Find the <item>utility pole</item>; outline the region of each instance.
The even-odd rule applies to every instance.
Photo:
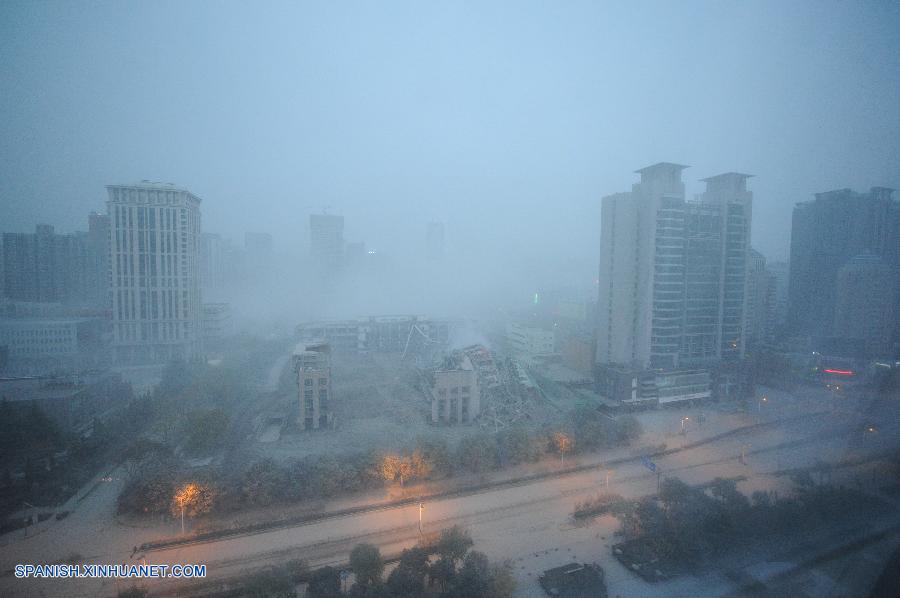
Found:
[[[184,516],[184,505],[182,500],[181,507],[181,533],[183,534],[185,533]]]
[[[660,489],[661,470],[658,469],[657,472],[657,494],[659,493]]]

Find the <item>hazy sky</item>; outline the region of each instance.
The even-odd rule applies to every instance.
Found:
[[[401,252],[409,238],[420,246],[428,219],[448,221],[448,241],[510,251],[525,258],[593,263],[601,196],[630,188],[636,169],[661,160],[693,165],[685,173],[689,194],[701,191],[700,178],[731,170],[754,173],[754,245],[773,258],[788,255],[791,206],[816,192],[839,187],[900,186],[900,2],[323,2],[5,2],[0,14],[0,230],[32,230],[36,222],[49,222],[65,232],[85,228],[88,211],[105,209],[105,184],[151,179],[184,185],[203,198],[204,230],[239,235],[246,230],[269,230],[283,249],[305,246],[308,212],[328,206],[347,217],[346,238]]]

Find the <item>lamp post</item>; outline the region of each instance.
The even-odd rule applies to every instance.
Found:
[[[763,403],[767,403],[768,402],[768,398],[764,395],[758,400],[758,404],[757,423],[758,424],[760,423],[761,411],[761,407]]]
[[[686,434],[685,422],[691,419],[687,416],[685,416],[681,418],[681,434],[684,435]]]
[[[423,501],[420,500],[418,508],[419,519],[418,524],[419,533],[421,534],[423,533],[422,524],[422,514],[424,509],[424,505]]]

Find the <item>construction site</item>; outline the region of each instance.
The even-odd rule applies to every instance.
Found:
[[[560,421],[570,409],[596,399],[584,384],[570,384],[543,377],[554,370],[519,360],[505,348],[504,337],[470,321],[428,318],[421,316],[374,316],[351,320],[305,323],[295,329],[299,345],[282,370],[277,402],[255,422],[254,453],[278,459],[309,455],[365,452],[371,450],[399,450],[413,445],[418,438],[440,439],[453,446],[460,438],[481,430],[496,432],[515,425],[538,428]],[[304,370],[301,363],[316,363],[315,370]],[[327,405],[310,401],[320,396],[327,399]],[[327,366],[322,365],[322,356],[327,354]],[[313,360],[312,349],[320,357]]]

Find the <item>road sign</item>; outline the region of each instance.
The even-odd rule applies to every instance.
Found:
[[[657,467],[655,463],[651,461],[649,457],[645,456],[642,456],[641,459],[642,464],[648,469],[653,472],[657,472]]]
[[[349,577],[349,571],[345,570],[341,570],[340,573],[340,578],[342,582],[346,581]]]

